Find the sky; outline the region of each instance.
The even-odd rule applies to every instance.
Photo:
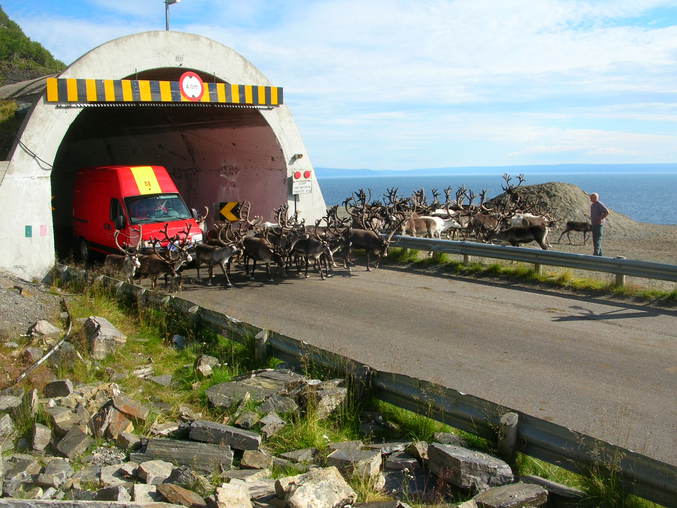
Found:
[[[284,98],[298,126],[313,164],[318,167],[388,169],[545,164],[584,164],[677,163],[677,0],[248,0],[182,0],[170,7],[170,29],[203,35],[231,47],[253,63],[275,85],[284,87]],[[67,64],[101,43],[132,33],[165,29],[164,0],[0,0],[0,6],[27,34]]]

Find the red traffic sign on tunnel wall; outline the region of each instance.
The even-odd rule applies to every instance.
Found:
[[[179,88],[182,96],[186,99],[190,101],[196,102],[201,100],[204,94],[204,84],[199,75],[194,72],[189,71],[184,73],[183,73],[179,79]]]

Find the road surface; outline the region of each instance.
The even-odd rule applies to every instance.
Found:
[[[322,282],[315,273],[308,279],[292,276],[271,284],[261,272],[253,283],[235,275],[236,288],[228,290],[189,283],[181,296],[254,325],[276,331],[366,363],[375,368],[429,380],[556,423],[677,466],[677,311],[655,309],[645,305],[563,293],[498,282],[465,279],[445,274],[415,273],[390,267],[370,272],[358,266],[349,277],[346,271]]]

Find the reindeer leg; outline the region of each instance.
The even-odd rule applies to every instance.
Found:
[[[308,278],[309,261],[309,257],[307,254],[305,257],[305,278]]]
[[[233,286],[229,278],[230,271],[232,258],[229,258],[226,263],[226,269],[224,272],[227,284],[226,283],[227,287],[231,287]]]
[[[250,274],[250,280],[254,280],[254,274],[256,266],[256,262],[257,262],[256,258],[253,258],[252,270]]]
[[[208,266],[209,274],[208,285],[211,286],[213,282],[212,280],[213,278],[213,262],[210,262]]]

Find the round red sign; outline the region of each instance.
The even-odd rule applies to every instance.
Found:
[[[293,176],[294,176],[295,179],[300,179],[301,177],[301,172],[299,171],[295,171]]]
[[[202,99],[204,92],[204,84],[199,75],[191,71],[189,71],[182,74],[179,80],[179,86],[182,96],[188,100],[193,101],[199,101]]]
[[[304,171],[303,175],[305,179],[309,179],[311,176],[311,171],[305,170],[307,171]]]

